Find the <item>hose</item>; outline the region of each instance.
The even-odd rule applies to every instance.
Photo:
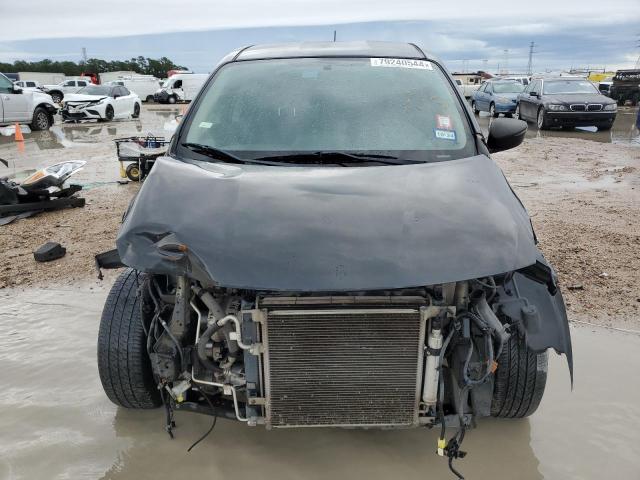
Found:
[[[211,370],[216,373],[222,373],[223,371],[221,368],[209,359],[206,353],[206,346],[211,337],[215,332],[222,327],[216,322],[212,322],[198,340],[197,345],[197,356],[199,361],[206,369]]]

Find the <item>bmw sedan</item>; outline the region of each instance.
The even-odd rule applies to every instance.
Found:
[[[533,80],[518,97],[515,117],[523,120],[535,122],[539,129],[547,129],[553,127],[562,127],[595,126],[600,130],[609,130],[613,126],[617,111],[617,106],[615,101],[601,94],[594,84],[585,79],[577,78],[558,77]]]

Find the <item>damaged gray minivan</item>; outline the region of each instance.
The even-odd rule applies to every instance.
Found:
[[[215,70],[181,122],[166,157],[159,159],[126,213],[117,240],[117,250],[97,257],[100,267],[128,266],[113,285],[103,312],[98,341],[98,366],[104,390],[115,404],[130,408],[166,407],[169,431],[174,411],[189,411],[270,427],[435,427],[442,430],[436,452],[452,460],[464,455],[459,445],[477,416],[522,418],[536,411],[545,389],[548,348],[565,354],[572,369],[571,341],[565,309],[554,271],[539,251],[529,216],[489,154],[517,146],[524,139],[526,123],[512,119],[495,119],[486,138],[442,63],[412,44],[357,42],[253,46],[231,53]]]

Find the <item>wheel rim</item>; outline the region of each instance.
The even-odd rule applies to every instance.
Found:
[[[471,105],[472,107],[472,109],[475,113],[476,111],[476,106],[474,101],[472,101]]]
[[[105,113],[107,120],[112,120],[114,115],[113,110],[111,107],[108,107]]]
[[[544,114],[542,110],[539,110],[538,114],[537,123],[538,127],[541,128],[542,128],[544,121]]]
[[[493,118],[495,115],[495,107],[496,106],[492,105],[490,107],[490,114]]]
[[[517,105],[513,116],[514,116],[515,119],[519,119],[520,117],[520,109],[519,105]]]
[[[54,102],[55,103],[59,103],[61,101],[61,97],[59,95],[55,94],[53,96],[52,94],[52,99]]]
[[[134,116],[138,116],[140,112],[140,108],[138,104],[136,104],[134,108]]]
[[[41,129],[46,129],[49,125],[47,114],[43,112],[39,112],[36,118],[36,125]]]

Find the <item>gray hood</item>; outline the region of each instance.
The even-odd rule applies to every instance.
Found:
[[[409,287],[463,280],[512,271],[535,263],[538,253],[528,215],[494,162],[484,155],[470,158],[429,164],[353,168],[335,167],[281,167],[215,164],[194,165],[168,158],[159,159],[142,187],[123,224],[117,239],[118,250],[123,263],[140,270],[158,273],[178,273],[181,263],[168,260],[158,252],[157,246],[168,239],[187,245],[191,262],[204,270],[216,284],[227,287],[293,291],[351,291]]]

